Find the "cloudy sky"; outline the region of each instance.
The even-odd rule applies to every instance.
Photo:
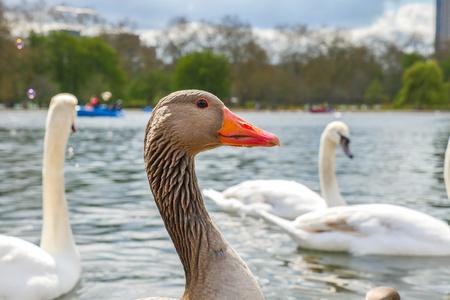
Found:
[[[193,22],[205,20],[211,21],[221,18],[226,15],[238,16],[242,20],[259,29],[271,29],[278,25],[289,24],[305,24],[311,29],[325,27],[347,29],[360,36],[371,34],[389,35],[396,31],[407,32],[416,32],[422,35],[426,41],[432,42],[434,34],[435,0],[258,0],[229,0],[225,1],[219,0],[109,0],[44,0],[48,5],[59,5],[63,4],[80,8],[91,8],[98,12],[100,16],[114,21],[118,21],[127,18],[136,25],[136,29],[142,32],[162,29],[166,27],[172,18],[182,16]],[[7,6],[20,4],[23,0],[2,0]]]

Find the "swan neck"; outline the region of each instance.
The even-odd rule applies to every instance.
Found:
[[[326,202],[328,207],[341,206],[346,204],[340,193],[336,177],[335,168],[335,162],[336,144],[327,139],[323,134],[322,136],[319,151],[319,176],[321,189],[321,193]]]
[[[222,285],[228,286],[227,294],[234,292],[230,290],[230,284],[235,287],[237,291],[241,288],[251,295],[249,299],[261,299],[262,294],[258,285],[250,271],[213,223],[206,209],[198,184],[195,172],[194,156],[179,149],[169,143],[165,143],[168,139],[161,138],[157,141],[147,138],[145,144],[145,165],[149,182],[155,201],[170,237],[176,249],[184,269],[186,277],[186,286],[184,296],[180,299],[212,299],[223,294],[226,288]],[[239,273],[244,273],[244,277],[229,275],[235,271]],[[208,286],[212,290],[204,289]]]
[[[450,139],[449,139],[445,154],[444,167],[444,178],[447,195],[447,196],[450,201]]]
[[[61,129],[57,129],[53,125],[50,129],[47,123],[46,132],[44,142],[43,175],[43,223],[41,239],[41,248],[56,258],[79,260],[69,220],[68,207],[65,195],[64,172],[65,151],[70,132],[68,130],[64,137],[61,133]]]

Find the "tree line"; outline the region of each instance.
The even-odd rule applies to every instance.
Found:
[[[311,30],[301,25],[283,25],[272,30],[277,41],[268,42],[258,37],[250,25],[236,17],[226,16],[217,22],[204,21],[200,24],[193,24],[183,17],[174,19],[158,36],[156,44],[152,46],[144,45],[133,31],[125,26],[105,27],[94,36],[79,36],[71,30],[58,30],[43,34],[32,31],[20,42],[11,33],[11,24],[18,25],[5,14],[9,9],[0,1],[0,103],[10,106],[27,100],[27,91],[31,88],[37,93],[34,101],[45,107],[54,93],[69,92],[75,94],[82,103],[87,102],[91,95],[110,91],[115,99],[122,99],[124,107],[141,107],[152,105],[163,96],[177,89],[198,88],[213,92],[226,102],[247,107],[284,107],[328,104],[332,105],[347,104],[383,104],[398,107],[447,107],[449,102],[450,56],[450,47],[427,57],[420,53],[421,39],[413,35],[396,42],[374,37],[362,43],[353,41],[345,31],[325,29]],[[78,22],[88,22],[81,17]]]

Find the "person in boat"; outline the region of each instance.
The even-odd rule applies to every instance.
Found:
[[[96,95],[92,95],[90,99],[90,106],[93,107],[94,107],[94,108],[99,106],[99,99]]]
[[[116,100],[118,101],[112,103],[108,108],[110,110],[121,110],[122,108],[122,100],[118,99],[120,100]]]

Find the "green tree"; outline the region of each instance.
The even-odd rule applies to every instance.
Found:
[[[40,60],[46,63],[36,63],[35,69],[45,69],[44,73],[48,74],[52,81],[56,83],[61,91],[73,93],[80,99],[89,99],[90,95],[94,94],[98,95],[106,90],[111,91],[114,97],[122,97],[123,93],[123,87],[126,80],[124,73],[119,66],[119,61],[115,51],[98,37],[76,37],[62,31],[50,33],[48,37],[33,37],[33,42],[30,46],[31,50],[41,55]],[[46,51],[41,52],[43,44]]]
[[[37,34],[33,31],[31,31],[26,41],[26,46],[21,51],[21,55],[19,60],[20,66],[21,87],[22,97],[30,87],[36,91],[36,96],[33,100],[33,102],[37,102],[40,106],[44,106],[48,104],[52,96],[58,93],[59,89],[57,83],[51,79],[50,68],[50,52],[47,46],[47,37]]]
[[[403,69],[405,70],[413,65],[417,62],[424,62],[425,60],[424,56],[416,52],[412,52],[414,53],[408,53],[403,55],[402,57],[401,64]]]
[[[382,103],[386,102],[387,98],[387,95],[380,80],[377,78],[370,83],[365,92],[363,97],[366,104],[373,104]]]
[[[436,61],[432,60],[427,62],[417,62],[406,70],[405,71],[402,78],[403,86],[394,101],[394,107],[400,107],[404,105],[410,105],[416,107],[421,107],[428,108],[440,105],[447,104],[448,102],[447,88],[443,80],[443,74]]]
[[[381,77],[381,66],[377,63],[375,55],[370,49],[363,45],[354,45],[348,37],[342,32],[337,31],[335,32],[325,33],[319,32],[314,34],[310,40],[311,45],[307,48],[307,53],[302,60],[304,63],[300,66],[299,79],[306,87],[303,95],[299,95],[304,103],[320,103],[326,101],[332,104],[347,103],[358,103],[362,102],[363,96],[369,84],[376,78]]]
[[[383,87],[387,94],[389,100],[394,99],[398,93],[402,86],[402,77],[404,70],[402,67],[401,63],[404,53],[403,48],[399,45],[397,41],[391,41],[378,38],[371,43],[370,51],[373,53],[375,52],[379,53],[376,55],[378,64],[382,67],[382,76],[376,76],[381,79]]]
[[[98,37],[83,37],[79,39],[80,47],[84,50],[80,53],[83,58],[84,62],[82,71],[86,81],[84,83],[83,90],[78,92],[86,91],[84,97],[88,98],[89,95],[93,93],[98,95],[107,90],[112,92],[114,98],[119,98],[124,96],[123,90],[126,79],[125,72],[119,67],[119,58],[116,52],[107,44]],[[93,81],[97,84],[92,84]]]
[[[156,47],[142,44],[139,35],[125,32],[113,33],[105,32],[100,36],[107,44],[111,46],[118,55],[121,69],[125,71],[128,80],[133,80],[137,77],[155,68],[160,68],[164,65],[162,61],[157,58],[156,51]]]
[[[0,103],[13,104],[14,100],[18,98],[20,76],[18,66],[18,60],[21,50],[18,49],[15,42],[10,34],[10,25],[5,15],[6,7],[1,0],[0,1]]]
[[[195,52],[187,55],[179,59],[175,67],[175,71],[173,85],[175,90],[186,89],[200,89],[208,91],[222,98],[228,97],[230,93],[231,82],[230,79],[230,67],[228,63],[228,59],[222,55],[217,55],[207,50],[202,52]]]
[[[444,77],[444,81],[447,82],[449,81],[450,77],[450,56],[445,58],[441,61],[440,65],[443,72]]]
[[[137,103],[135,104],[137,105],[145,106],[150,105],[156,105],[158,100],[163,96],[170,92],[171,79],[170,75],[162,71],[158,70],[151,70],[146,73],[142,74],[137,78],[131,82],[128,91],[128,95],[131,100]]]

